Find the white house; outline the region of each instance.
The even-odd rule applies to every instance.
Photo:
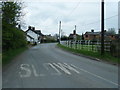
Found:
[[[26,37],[27,41],[33,44],[34,44],[34,38],[28,35],[26,35]]]
[[[31,41],[29,42],[36,43],[34,42],[39,43],[40,43],[41,38],[40,40],[41,34],[41,30],[35,30],[35,27],[33,27],[29,26],[27,32],[26,30],[26,35],[27,41]]]

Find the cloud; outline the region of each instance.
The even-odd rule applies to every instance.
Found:
[[[62,28],[65,33],[66,34],[70,34],[74,29],[74,25],[77,25],[77,30],[78,34],[84,33],[85,31],[89,31],[93,28],[97,30],[100,30],[100,22],[94,24],[90,24],[89,23],[93,22],[100,21],[100,4],[99,0],[96,1],[98,2],[56,2],[36,2],[38,1],[32,2],[25,2],[26,6],[27,6],[23,11],[23,12],[27,12],[27,15],[23,18],[25,18],[26,22],[27,25],[31,25],[36,27],[36,29],[41,29],[43,34],[53,34],[58,33],[58,26],[60,19],[62,22]],[[117,14],[117,2],[111,3],[110,2],[105,4],[106,6],[106,17],[109,17],[113,15]],[[117,26],[116,19],[112,18],[113,19],[109,19],[109,23],[107,23],[106,28],[110,28],[114,27],[117,28]],[[87,25],[88,23],[89,25]]]

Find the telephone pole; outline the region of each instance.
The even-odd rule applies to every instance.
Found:
[[[60,43],[60,39],[61,27],[61,20],[59,23],[59,45]]]
[[[75,41],[77,37],[76,34],[76,24],[75,26]]]
[[[101,5],[101,55],[104,55],[104,0],[102,0]]]
[[[76,30],[76,24],[75,26],[75,32]]]

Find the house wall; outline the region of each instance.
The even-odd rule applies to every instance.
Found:
[[[27,35],[26,38],[27,36],[27,41],[31,41],[31,40]]]
[[[99,40],[100,39],[100,35],[95,35],[94,37],[94,35],[85,34],[84,37],[85,40],[93,40],[94,39]],[[85,36],[87,35],[87,37]]]
[[[34,32],[30,30],[27,32],[27,35],[29,35],[34,38],[34,41],[37,42],[38,42],[38,35]]]
[[[116,40],[115,36],[106,36],[105,39],[107,38],[107,40]]]
[[[34,43],[34,39],[31,39],[31,38],[27,36],[27,41],[31,42],[29,43]]]

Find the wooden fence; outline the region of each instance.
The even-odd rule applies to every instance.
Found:
[[[88,51],[99,52],[101,51],[101,42],[100,41],[96,41],[84,40],[72,41],[74,40],[66,40],[68,41],[63,41],[65,42],[61,43],[67,47],[75,49],[83,49]],[[104,41],[104,49],[106,52],[110,52],[111,48],[111,41]]]

